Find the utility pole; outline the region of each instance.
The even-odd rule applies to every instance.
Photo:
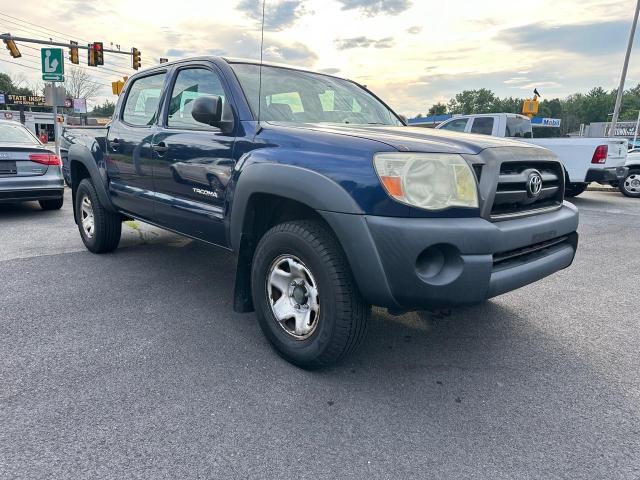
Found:
[[[612,119],[609,131],[609,137],[613,137],[615,133],[615,128],[618,120],[621,103],[627,72],[631,52],[640,10],[640,0],[638,0],[636,6],[634,17],[631,29],[626,53],[624,61],[619,85]]]

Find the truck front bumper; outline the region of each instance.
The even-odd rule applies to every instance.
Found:
[[[350,263],[357,284],[364,298],[371,304],[399,310],[412,310],[479,303],[487,299],[532,283],[568,266],[572,263],[577,247],[578,211],[572,204],[565,202],[560,209],[548,213],[497,222],[490,222],[481,218],[404,218],[348,215],[331,212],[322,212],[323,216],[336,231]]]
[[[628,173],[628,167],[622,166],[617,167],[612,167],[601,169],[588,169],[585,181],[588,183],[595,182],[603,184],[608,184],[611,182],[616,182],[625,178]]]

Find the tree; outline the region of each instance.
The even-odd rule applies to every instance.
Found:
[[[467,114],[490,113],[495,112],[497,98],[493,92],[485,88],[481,88],[476,90],[466,90],[458,94],[449,101],[448,108],[449,113],[458,114]]]
[[[443,115],[447,113],[447,107],[448,106],[443,103],[439,102],[435,104],[428,110],[428,115]]]
[[[65,84],[65,89],[68,97],[90,100],[96,97],[101,88],[101,85],[93,81],[85,69],[80,67],[74,67],[65,74],[66,79]]]
[[[5,73],[0,73],[0,92],[4,92],[9,93],[20,95],[33,95],[34,93],[31,89],[26,86],[26,82],[24,78],[20,76],[13,78],[9,75]]]
[[[105,100],[103,104],[99,106],[95,106],[91,112],[94,116],[108,117],[112,116],[115,109],[115,103],[107,100]]]

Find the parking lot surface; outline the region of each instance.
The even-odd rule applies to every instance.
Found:
[[[587,192],[575,200],[581,215],[579,250],[573,265],[565,271],[477,307],[455,310],[449,315],[423,312],[394,317],[376,308],[364,347],[337,367],[312,373],[295,368],[276,355],[262,335],[253,315],[232,312],[234,258],[224,251],[132,221],[125,227],[121,247],[113,254],[95,255],[85,251],[72,219],[70,195],[62,211],[44,212],[34,203],[0,208],[0,478],[448,478],[599,478],[640,479],[640,250],[640,202],[613,192]]]

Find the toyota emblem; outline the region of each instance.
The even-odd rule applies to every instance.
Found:
[[[529,197],[534,198],[538,197],[542,190],[542,176],[537,170],[533,170],[529,175],[527,183],[527,192]]]

